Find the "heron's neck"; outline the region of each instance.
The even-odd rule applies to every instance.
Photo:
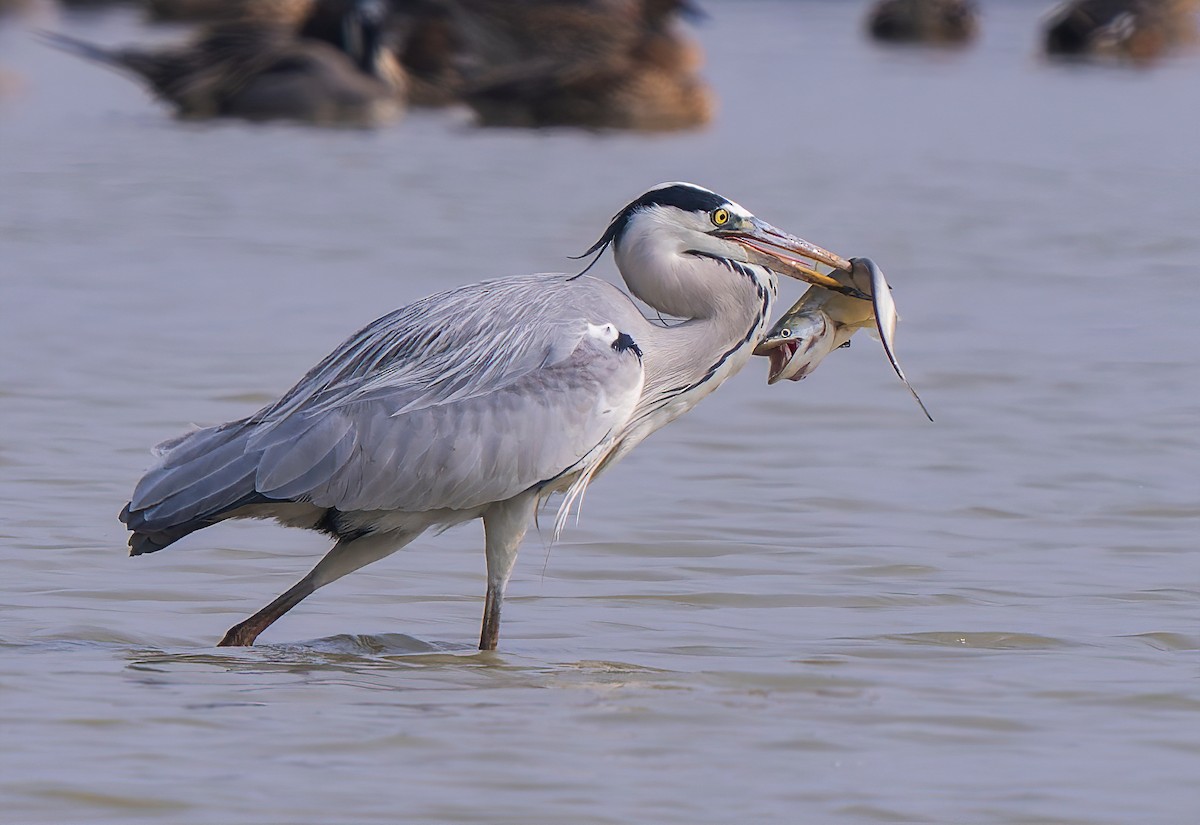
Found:
[[[650,325],[635,336],[644,353],[646,375],[644,395],[635,414],[650,432],[684,413],[746,364],[768,325],[777,291],[775,274],[761,267],[715,258],[697,257],[680,268],[682,282],[673,289],[655,290],[623,268],[624,279],[638,297],[660,311],[685,318],[679,323],[664,327]],[[660,292],[676,299],[662,298]]]

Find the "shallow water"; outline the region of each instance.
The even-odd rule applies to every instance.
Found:
[[[1178,823],[1200,814],[1199,536],[1200,306],[1195,263],[1200,257],[1200,108],[1193,105],[1200,58],[1186,56],[1147,70],[1049,66],[1034,55],[1039,3],[987,4],[983,40],[965,53],[881,51],[859,37],[860,3],[707,2],[711,20],[698,30],[723,107],[716,125],[698,134],[660,137],[473,131],[458,113],[420,113],[377,133],[174,122],[126,80],[38,46],[20,23],[0,22],[0,62],[13,83],[0,103],[0,759],[4,822],[138,822],[727,823],[731,822]],[[484,585],[481,530],[469,525],[429,539],[318,593],[243,652],[212,648],[219,635],[298,579],[327,545],[321,537],[262,524],[221,524],[152,557],[128,559],[116,514],[148,460],[147,447],[191,425],[240,417],[280,392],[346,334],[382,312],[438,289],[502,274],[570,268],[618,208],[653,183],[691,179],[735,198],[766,219],[846,255],[870,255],[886,269],[900,309],[899,356],[937,421],[926,421],[866,335],[802,383],[767,388],[761,360],[592,486],[581,521],[556,545],[531,534],[512,582],[499,653],[475,652]],[[156,36],[128,9],[92,15],[47,13],[35,23],[112,44]]]

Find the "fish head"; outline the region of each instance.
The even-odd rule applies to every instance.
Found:
[[[840,328],[824,310],[811,308],[796,312],[789,312],[780,318],[755,349],[755,354],[769,357],[768,385],[784,379],[798,381],[810,374],[825,356],[840,344],[838,340]]]

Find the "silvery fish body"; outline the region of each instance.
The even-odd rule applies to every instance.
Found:
[[[767,383],[773,384],[781,380],[799,381],[811,373],[829,353],[847,344],[857,330],[874,325],[874,314],[871,301],[845,295],[815,284],[776,322],[755,350],[756,354],[768,356],[771,361]]]

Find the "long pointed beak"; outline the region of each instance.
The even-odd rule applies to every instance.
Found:
[[[724,236],[742,245],[751,253],[751,262],[767,267],[778,273],[858,298],[870,299],[848,280],[844,282],[830,274],[822,273],[812,267],[818,263],[849,276],[854,268],[849,261],[831,252],[781,230],[754,217],[748,227],[732,231]]]

